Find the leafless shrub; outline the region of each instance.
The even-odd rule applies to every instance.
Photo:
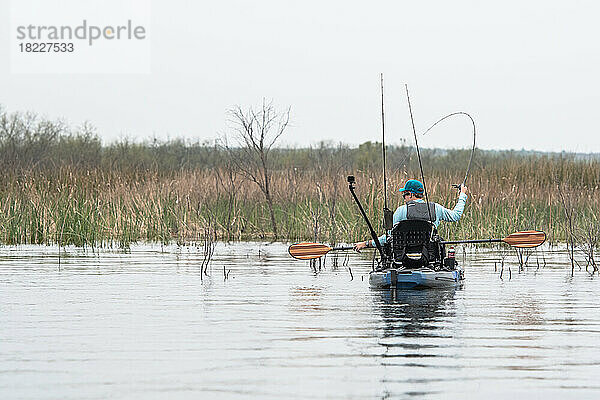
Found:
[[[585,254],[586,262],[586,271],[589,271],[589,267],[591,266],[592,270],[591,274],[598,273],[599,269],[595,259],[595,251],[600,241],[600,222],[596,210],[590,210],[590,217],[581,225],[577,231],[577,240],[580,250]]]
[[[315,259],[311,259],[309,262],[309,264],[311,268],[315,274],[319,273],[322,269],[322,258],[317,258]]]
[[[290,108],[283,112],[277,111],[271,102],[267,103],[263,98],[262,108],[256,110],[250,107],[245,110],[238,106],[232,108],[229,112],[231,126],[239,148],[235,149],[227,148],[232,155],[231,160],[238,170],[259,187],[265,198],[269,210],[274,240],[278,239],[278,230],[274,210],[271,183],[272,164],[269,156],[271,150],[277,141],[285,131],[290,121]]]
[[[564,212],[565,222],[565,233],[567,240],[567,250],[571,263],[571,276],[574,276],[575,260],[575,239],[574,216],[575,209],[573,196],[571,191],[566,187],[558,183],[557,185],[559,198]]]
[[[223,266],[223,271],[224,281],[226,281],[229,277],[229,275],[231,271],[230,269],[228,270],[227,271],[225,266]]]
[[[203,277],[203,275],[208,275],[208,267],[212,259],[216,245],[216,231],[214,227],[213,219],[208,219],[203,230],[203,258],[201,262],[201,280]]]
[[[521,248],[515,248],[518,264],[519,262],[519,269],[518,271],[519,273],[524,270],[532,253],[533,253],[531,249]]]
[[[342,265],[343,266],[347,266],[349,262],[349,255],[350,254],[346,253],[343,260]]]

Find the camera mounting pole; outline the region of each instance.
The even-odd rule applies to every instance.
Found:
[[[347,177],[347,179],[349,185],[349,189],[369,229],[372,238],[374,243],[375,243],[376,247],[380,254],[382,263],[384,263],[386,259],[385,254],[377,236],[361,204],[354,191],[355,187],[355,177],[351,175]]]

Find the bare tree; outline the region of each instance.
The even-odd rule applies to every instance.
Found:
[[[269,210],[274,239],[279,238],[273,205],[273,198],[271,188],[271,164],[269,155],[272,148],[288,126],[290,118],[290,108],[282,112],[276,110],[272,102],[267,102],[263,99],[262,107],[257,110],[251,107],[244,110],[239,105],[229,110],[230,121],[239,149],[233,149],[228,146],[228,151],[234,155],[231,159],[239,171],[258,186],[264,195]]]

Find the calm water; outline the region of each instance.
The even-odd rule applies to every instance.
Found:
[[[210,276],[201,281],[198,265],[202,253],[195,248],[136,246],[127,254],[106,251],[96,254],[68,250],[68,257],[62,256],[60,271],[55,247],[0,248],[0,399],[10,399],[294,398],[509,398],[600,398],[600,344],[599,281],[580,271],[571,280],[562,254],[546,253],[546,266],[538,267],[533,255],[530,261],[534,266],[519,274],[515,264],[507,263],[501,281],[493,266],[499,255],[488,250],[465,255],[467,283],[459,290],[398,292],[370,290],[365,276],[371,266],[368,260],[352,254],[349,262],[355,279],[351,280],[347,267],[332,268],[328,259],[325,269],[315,275],[306,262],[290,260],[284,245],[244,244],[218,245]],[[223,279],[223,265],[230,271],[228,281]],[[516,261],[513,254],[506,261]]]

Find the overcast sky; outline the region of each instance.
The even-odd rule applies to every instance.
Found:
[[[380,105],[379,72],[385,74],[387,142],[397,143],[412,136],[403,83],[408,83],[417,127],[421,131],[442,115],[455,111],[471,112],[478,126],[478,147],[486,149],[527,149],[561,151],[600,152],[597,115],[600,108],[600,7],[593,1],[436,1],[227,1],[152,1],[148,38],[151,42],[151,74],[11,74],[8,59],[9,34],[9,1],[0,0],[2,21],[0,45],[0,103],[10,111],[35,111],[51,118],[64,118],[76,125],[87,119],[97,126],[101,137],[107,141],[123,137],[146,139],[151,137],[209,139],[227,131],[226,110],[234,105],[246,106],[260,103],[263,96],[282,108],[291,105],[293,125],[282,139],[287,145],[309,145],[324,139],[355,144],[370,140],[380,140]],[[469,147],[469,120],[458,118],[425,136],[422,145],[460,148]]]

